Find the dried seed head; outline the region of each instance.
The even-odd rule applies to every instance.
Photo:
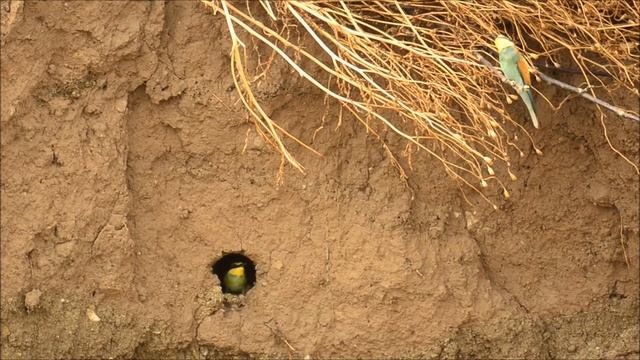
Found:
[[[493,169],[489,166],[487,166],[487,170],[489,174],[493,176],[494,174],[495,176],[495,173]]]

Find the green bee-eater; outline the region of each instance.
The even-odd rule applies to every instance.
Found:
[[[245,267],[244,263],[240,262],[234,262],[229,269],[225,275],[223,281],[223,288],[224,292],[235,294],[240,294],[245,292],[247,281],[245,273]]]
[[[539,124],[534,107],[534,101],[531,89],[530,69],[524,57],[520,54],[511,40],[504,36],[500,35],[495,40],[495,45],[499,53],[499,57],[500,67],[506,78],[516,84],[516,90],[526,106],[532,119],[533,124],[535,128],[539,128]]]

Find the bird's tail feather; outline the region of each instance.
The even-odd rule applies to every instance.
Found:
[[[537,130],[539,127],[539,122],[536,115],[535,107],[531,90],[527,90],[526,92],[520,94],[527,108],[533,123],[534,126]]]

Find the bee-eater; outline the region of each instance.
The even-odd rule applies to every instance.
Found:
[[[534,101],[531,89],[531,82],[530,69],[526,61],[516,48],[513,42],[504,36],[501,35],[495,38],[495,45],[499,53],[499,57],[500,67],[506,78],[514,83],[519,96],[521,97],[527,108],[535,128],[539,128],[539,124],[534,107]]]
[[[245,292],[247,281],[245,273],[245,267],[244,263],[240,262],[234,262],[229,269],[225,275],[223,281],[223,291],[229,293],[236,294],[240,294]]]

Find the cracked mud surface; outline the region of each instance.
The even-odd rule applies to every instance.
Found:
[[[511,199],[495,210],[467,192],[475,207],[468,204],[434,159],[417,161],[406,186],[380,147],[357,123],[346,118],[338,131],[334,131],[337,107],[329,106],[325,129],[318,132],[312,145],[324,154],[322,158],[292,147],[309,173],[303,176],[287,168],[284,185],[275,186],[280,158],[257,136],[233,90],[228,64],[229,43],[224,22],[194,2],[37,2],[3,1],[2,10],[2,224],[1,350],[3,358],[201,358],[262,356],[327,357],[417,357],[638,358],[638,179],[632,168],[607,147],[599,121],[588,103],[574,98],[556,113],[541,105],[542,130],[532,133],[545,155],[526,154],[514,164],[519,179],[511,185]],[[277,64],[273,76],[257,86],[270,115],[301,139],[311,139],[325,110],[321,93]],[[222,252],[242,250],[256,262],[258,281],[244,299],[225,300],[209,267]],[[638,125],[613,117],[605,119],[612,143],[638,163]],[[565,95],[545,87],[544,93],[561,100]],[[626,105],[638,106],[630,96]]]

